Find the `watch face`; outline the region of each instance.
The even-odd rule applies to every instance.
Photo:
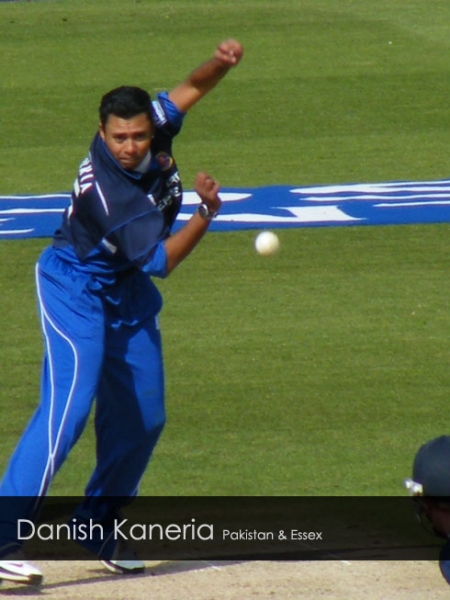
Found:
[[[215,214],[214,212],[210,210],[206,204],[203,203],[199,205],[198,210],[201,216],[206,219],[210,220],[210,219],[214,218]]]

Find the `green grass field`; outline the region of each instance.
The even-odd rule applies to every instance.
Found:
[[[447,296],[449,225],[294,229],[280,231],[281,253],[267,260],[257,256],[252,248],[254,232],[209,234],[188,260],[160,286],[165,298],[162,320],[167,378],[168,424],[142,484],[142,493],[162,495],[402,495],[402,479],[410,474],[413,453],[423,441],[450,430],[447,413],[450,378],[450,318]],[[115,0],[44,1],[0,3],[0,194],[68,191],[97,125],[97,106],[102,93],[121,83],[139,84],[154,92],[175,85],[198,63],[208,58],[219,40],[234,36],[245,45],[243,63],[189,115],[174,150],[188,190],[198,169],[207,169],[226,186],[292,185],[448,178],[448,146],[450,140],[448,2],[412,0],[315,0],[282,0],[274,2]],[[4,466],[38,400],[42,344],[35,307],[34,262],[49,240],[0,241],[1,324],[0,329],[0,468]],[[51,487],[53,494],[81,494],[94,463],[94,440],[90,426]]]

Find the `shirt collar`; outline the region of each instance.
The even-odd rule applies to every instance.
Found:
[[[147,154],[140,164],[137,167],[134,171],[142,174],[146,172],[148,169],[149,165],[151,161],[151,154],[150,149]]]

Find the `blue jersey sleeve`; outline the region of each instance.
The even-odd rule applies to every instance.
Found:
[[[161,278],[165,278],[167,275],[167,256],[164,244],[164,242],[159,242],[154,248],[150,256],[148,257],[146,262],[141,266],[141,270],[150,275]]]
[[[173,136],[180,132],[183,122],[185,113],[181,112],[169,98],[168,92],[162,92],[157,95],[157,99],[152,102],[153,115],[157,129],[158,128],[167,130]]]

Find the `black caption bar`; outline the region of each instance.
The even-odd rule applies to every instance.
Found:
[[[83,498],[49,497],[43,501],[39,519],[34,523],[22,516],[36,499],[1,497],[0,502],[0,535],[7,530],[23,542],[28,559],[57,560],[84,560],[97,557],[101,549],[120,541],[131,545],[143,560],[345,560],[436,560],[441,546],[439,540],[423,529],[415,516],[412,499],[405,497],[138,497],[130,503],[121,498],[98,498],[87,501]]]

